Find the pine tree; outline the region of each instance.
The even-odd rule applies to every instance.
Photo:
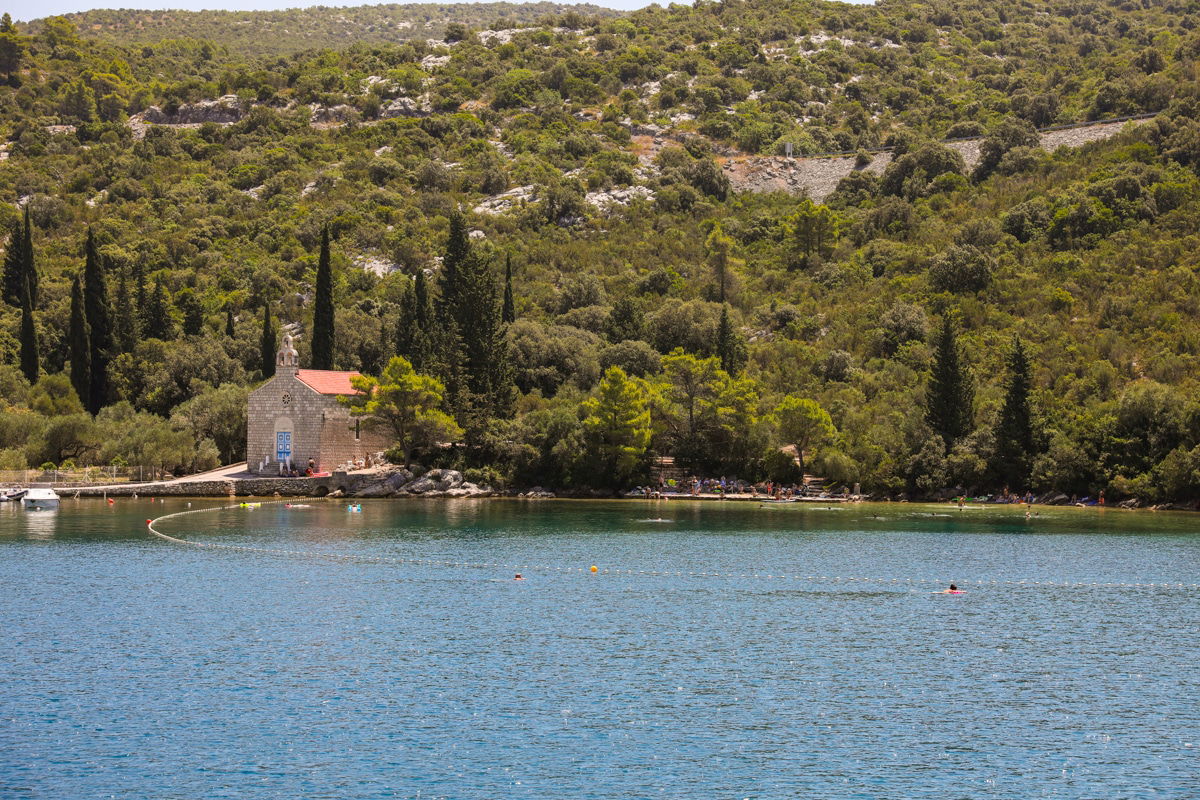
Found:
[[[721,362],[721,368],[733,376],[740,374],[744,367],[747,359],[747,355],[745,346],[729,319],[728,310],[728,304],[723,304],[717,333],[716,354]]]
[[[150,292],[144,308],[143,324],[145,336],[166,341],[174,338],[174,321],[170,312],[170,300],[162,280],[161,276],[155,276],[154,289]]]
[[[84,406],[88,407],[90,403],[91,380],[90,375],[90,358],[91,352],[89,331],[85,314],[82,284],[79,275],[75,275],[72,283],[70,316],[68,336],[69,354],[71,365],[71,383]]]
[[[505,284],[502,311],[501,320],[505,325],[512,324],[515,320],[515,309],[512,283],[511,254],[506,255],[505,274]]]
[[[20,367],[23,374],[31,384],[36,383],[40,372],[37,338],[33,315],[30,281],[27,275],[22,296],[20,328]]]
[[[322,233],[321,246],[316,279],[312,342],[312,369],[329,370],[333,369],[335,315],[332,294],[332,278],[330,260],[329,229],[326,225]]]
[[[1030,397],[1031,381],[1029,359],[1020,338],[1014,337],[1012,349],[1006,359],[1009,376],[1004,399],[995,429],[996,442],[993,461],[993,467],[999,479],[1015,492],[1028,488],[1030,470],[1035,448]]]
[[[261,369],[263,378],[274,377],[276,369],[277,345],[276,331],[270,310],[270,303],[263,302],[263,321],[260,347]]]
[[[950,317],[946,315],[935,341],[935,353],[931,379],[927,395],[926,420],[935,432],[942,436],[947,451],[960,439],[970,433],[973,426],[974,385],[971,373],[964,361]]]
[[[138,316],[131,301],[126,271],[122,270],[119,275],[114,308],[114,342],[117,353],[127,353],[132,352],[136,345],[140,334]]]
[[[623,370],[615,366],[608,369],[596,388],[594,395],[583,403],[582,409],[586,414],[583,424],[590,462],[596,466],[596,478],[601,482],[614,487],[624,487],[638,474],[653,433],[648,393],[642,381],[627,376]]]
[[[32,232],[29,206],[26,206],[24,216],[24,234],[22,240],[22,267],[24,275],[28,278],[30,294],[31,306],[37,308],[39,293],[39,281],[34,259]]]
[[[226,338],[234,339],[236,335],[234,315],[232,307],[227,308],[225,331]]]
[[[95,415],[103,407],[108,395],[108,367],[112,346],[112,330],[104,262],[96,251],[93,233],[89,228],[87,240],[83,286],[84,310],[88,325],[90,350],[90,385],[88,411]]]
[[[21,303],[23,277],[25,273],[24,264],[24,255],[23,230],[21,224],[17,223],[14,227],[6,250],[3,268],[3,273],[0,277],[0,290],[4,302],[15,307],[20,307]]]

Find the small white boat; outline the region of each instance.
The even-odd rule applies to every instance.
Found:
[[[24,508],[28,510],[36,510],[53,509],[58,508],[60,499],[58,495],[51,489],[31,488],[24,495],[21,499]]]
[[[13,488],[0,492],[0,501],[4,502],[13,501],[18,501],[23,497],[27,490],[20,488]]]

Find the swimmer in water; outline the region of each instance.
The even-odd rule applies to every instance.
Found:
[[[965,593],[965,590],[961,590],[953,583],[951,583],[949,589],[943,591],[942,593],[951,594],[958,594]]]
[[[515,573],[514,580],[518,581],[522,581],[524,580],[523,576],[519,573]]]

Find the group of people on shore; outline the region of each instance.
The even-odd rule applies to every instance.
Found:
[[[756,498],[775,499],[780,500],[803,496],[809,493],[809,487],[805,484],[787,484],[771,481],[754,483],[738,479],[692,477],[680,480],[672,479],[665,479],[660,476],[657,485],[650,485],[639,487],[639,491],[648,499],[657,499],[667,495],[674,496],[686,496],[715,495],[719,496],[740,495]]]

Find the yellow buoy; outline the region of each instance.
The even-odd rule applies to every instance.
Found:
[[[594,565],[593,564],[590,568],[590,572],[594,573],[598,572],[598,567]]]

